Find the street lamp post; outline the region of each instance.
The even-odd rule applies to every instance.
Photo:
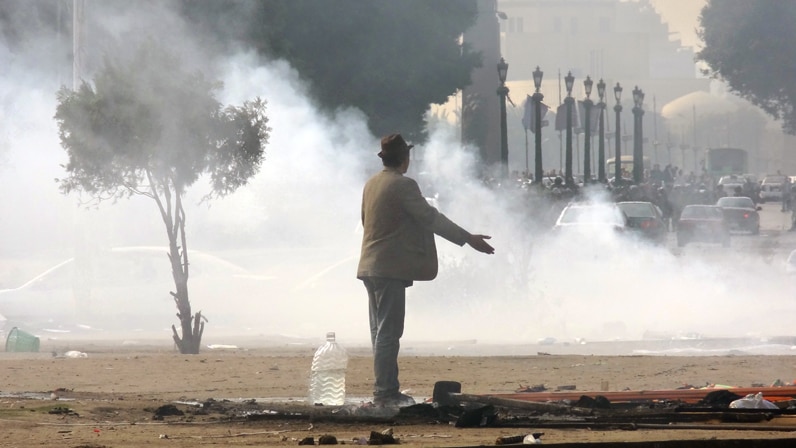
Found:
[[[599,117],[598,132],[599,136],[598,143],[598,179],[600,183],[606,183],[605,159],[605,125],[604,116],[606,104],[605,103],[605,90],[606,86],[604,81],[601,78],[597,85],[599,100],[598,106],[599,108]]]
[[[508,178],[508,153],[507,130],[506,101],[509,91],[505,84],[508,69],[508,65],[502,57],[500,61],[497,65],[497,69],[500,82],[497,92],[500,98],[500,115],[501,137],[501,174],[504,180]]]
[[[633,180],[635,184],[641,184],[644,180],[643,147],[643,137],[642,118],[644,113],[643,106],[644,95],[643,91],[636,86],[632,92],[634,104],[633,112],[634,118],[634,137],[633,160]]]
[[[584,86],[586,98],[584,101],[584,143],[584,185],[588,184],[591,180],[591,111],[593,103],[590,99],[590,95],[592,90],[593,82],[588,75],[584,82]]]
[[[565,183],[569,186],[574,185],[574,179],[572,171],[573,158],[572,137],[572,108],[574,100],[571,95],[574,82],[574,77],[570,71],[565,78],[565,84],[567,93],[567,97],[565,98],[566,114],[566,138],[565,142],[566,146],[565,159]]]
[[[614,88],[614,91],[616,102],[614,109],[616,115],[615,130],[615,178],[614,182],[615,186],[621,185],[622,181],[621,162],[621,128],[620,123],[621,117],[620,115],[622,110],[621,101],[622,88],[618,82]]]
[[[542,120],[541,113],[541,106],[544,96],[540,91],[543,73],[538,66],[533,73],[533,80],[535,88],[535,92],[532,97],[534,104],[534,115],[535,149],[535,164],[534,181],[541,186],[543,177],[542,145],[541,124]]]

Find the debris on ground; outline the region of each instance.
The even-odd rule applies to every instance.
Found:
[[[537,384],[539,385],[528,386],[524,386],[520,385],[520,387],[514,392],[521,393],[543,392],[548,390],[544,384]]]

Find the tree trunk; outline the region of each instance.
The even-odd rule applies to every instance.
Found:
[[[176,326],[172,324],[173,339],[180,352],[184,354],[198,354],[206,320],[200,311],[192,314],[187,285],[190,271],[185,230],[185,222],[186,218],[182,204],[182,190],[174,179],[167,177],[158,178],[147,170],[147,177],[151,186],[151,197],[156,201],[169,238],[169,256],[176,292],[170,292],[174,300],[178,310],[177,316],[180,322],[180,332],[178,332]]]
[[[179,315],[183,337],[180,337],[174,324],[172,325],[173,337],[175,343],[178,349],[181,354],[199,354],[200,347],[204,326],[203,317],[199,311],[192,316],[189,314],[186,319]]]
[[[187,271],[187,255],[180,256],[180,250],[175,247],[169,255],[172,262],[172,268],[175,275],[175,282],[177,293],[171,293],[175,301],[178,311],[177,316],[180,322],[181,332],[178,333],[175,325],[172,325],[173,335],[173,339],[181,354],[198,354],[200,349],[201,341],[204,329],[204,318],[200,311],[192,314],[191,307],[188,295],[187,282],[188,278]],[[182,260],[186,260],[185,265]]]

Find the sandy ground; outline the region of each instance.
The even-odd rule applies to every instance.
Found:
[[[384,421],[348,422],[310,421],[302,418],[249,420],[235,415],[199,411],[195,403],[228,399],[235,403],[254,398],[263,405],[290,406],[312,411],[303,401],[307,388],[307,376],[315,345],[279,343],[204,350],[200,355],[181,355],[165,344],[124,345],[110,342],[43,342],[40,353],[0,353],[0,430],[3,447],[118,447],[167,446],[172,447],[297,445],[300,439],[330,434],[348,444],[373,432],[391,428],[404,446],[463,446],[494,445],[496,437],[541,432],[544,444],[577,442],[732,438],[784,438],[791,433],[780,431],[749,431],[729,430],[717,425],[715,430],[624,430],[505,428],[459,428],[432,420],[408,423]],[[578,354],[541,354],[526,356],[441,356],[428,349],[423,356],[405,355],[400,358],[402,386],[417,398],[431,397],[436,380],[461,381],[463,394],[510,393],[523,386],[544,384],[550,390],[562,385],[575,385],[578,391],[638,389],[674,389],[685,384],[700,386],[711,383],[741,386],[769,384],[778,379],[789,383],[796,375],[793,356],[755,356],[740,354],[717,356],[613,356]],[[353,409],[369,399],[372,379],[372,358],[365,348],[349,348],[350,363],[347,375],[347,398]],[[170,403],[186,414],[155,419],[156,410]],[[63,356],[68,349],[85,353],[85,357],[71,358]]]

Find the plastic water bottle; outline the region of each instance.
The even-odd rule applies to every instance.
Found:
[[[347,351],[336,342],[334,332],[328,332],[326,336],[326,343],[317,349],[314,355],[311,370],[309,396],[310,403],[328,405],[343,405],[345,400],[345,373],[347,366],[348,358]]]

